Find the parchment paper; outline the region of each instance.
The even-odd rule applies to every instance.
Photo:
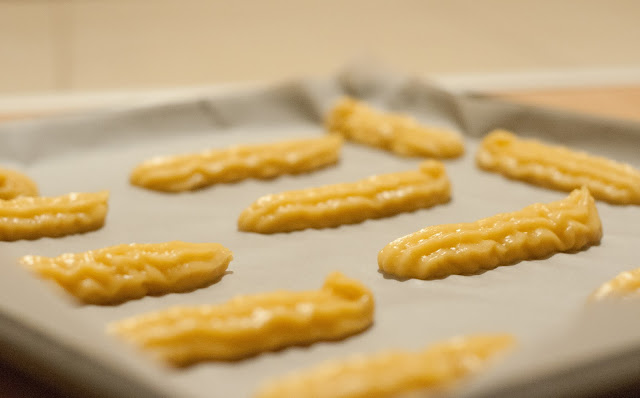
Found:
[[[395,348],[417,349],[455,335],[489,332],[515,333],[520,344],[512,354],[456,391],[462,396],[549,396],[602,391],[640,376],[640,324],[635,303],[587,306],[585,300],[597,286],[624,270],[639,267],[640,207],[597,204],[604,227],[603,243],[584,251],[521,263],[472,276],[455,276],[433,281],[387,279],[378,271],[376,253],[391,240],[429,225],[472,221],[501,212],[517,210],[532,203],[559,200],[567,194],[531,186],[476,169],[473,159],[480,136],[497,127],[612,158],[640,167],[640,125],[501,103],[477,97],[450,94],[414,78],[357,67],[327,79],[291,81],[263,88],[131,109],[116,109],[79,116],[0,125],[0,162],[24,171],[37,181],[43,195],[58,195],[73,191],[111,190],[110,209],[105,227],[99,231],[60,238],[0,243],[0,354],[2,358],[84,396],[138,396],[248,397],[263,380],[334,358]],[[346,143],[340,164],[309,174],[266,181],[249,180],[176,195],[153,192],[130,186],[127,178],[134,165],[152,156],[324,134],[321,119],[334,100],[345,94],[357,96],[381,108],[408,113],[426,123],[454,129],[466,137],[466,155],[445,163],[454,188],[451,203],[394,217],[331,229],[268,235],[238,232],[235,224],[240,211],[264,194],[325,184],[353,181],[374,174],[417,168],[420,159],[404,159],[379,150]],[[282,289],[300,290],[320,288],[326,275],[335,269],[360,280],[373,290],[377,303],[374,327],[361,334],[342,341],[288,349],[233,363],[207,363],[180,370],[167,369],[103,333],[110,321],[178,304],[222,303],[233,296]],[[222,281],[189,293],[146,298],[111,307],[80,306],[50,283],[39,279],[19,267],[16,259],[27,254],[52,256],[130,242],[159,242],[171,240],[220,242],[233,250],[235,257]]]

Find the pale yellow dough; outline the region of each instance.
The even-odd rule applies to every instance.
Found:
[[[512,264],[525,260],[544,258],[555,253],[579,250],[599,242],[602,235],[601,222],[594,201],[587,188],[583,188],[573,191],[566,199],[546,204],[536,203],[516,212],[500,214],[470,223],[451,224],[431,226],[391,242],[379,252],[378,263],[381,270],[398,277],[426,279],[439,278],[454,274],[470,274],[504,265]]]
[[[499,335],[478,335],[456,338],[433,345],[420,352],[395,351],[385,352],[373,355],[352,357],[345,360],[328,361],[308,370],[298,371],[264,384],[255,395],[256,398],[380,398],[420,391],[424,392],[448,388],[461,379],[482,370],[497,355],[512,347],[515,340],[511,335],[497,334]]]
[[[26,175],[12,170],[0,168],[0,200],[8,200],[23,196],[38,196],[38,189],[36,183]]]
[[[461,136],[451,131],[445,129],[420,125],[417,121],[405,115],[379,112],[362,103],[351,98],[344,98],[337,102],[328,115],[325,124],[328,131],[339,134],[350,140],[363,144],[383,149],[404,156],[447,158],[458,157],[464,153],[464,145]]]
[[[597,289],[590,297],[591,300],[599,300],[611,298],[622,298],[629,297],[640,298],[640,268],[629,271],[623,272]]]
[[[166,243],[148,244],[126,244],[80,253],[67,253],[54,258],[30,255],[22,258],[21,263],[26,267],[46,279],[52,280],[79,300],[88,304],[114,304],[146,296],[185,291],[206,286],[221,277],[224,273],[233,257],[230,250],[218,243],[190,243],[175,241]]]
[[[521,139],[506,130],[495,130],[485,137],[477,154],[476,159],[478,166],[484,169],[502,174],[507,177],[558,190],[569,191],[586,185],[595,198],[615,204],[640,204],[640,171],[628,165],[559,146],[551,146],[535,140]]]
[[[364,285],[339,273],[335,272],[328,276],[321,290],[300,292],[278,291],[270,293],[236,297],[221,305],[208,305],[193,307],[173,307],[163,311],[142,315],[115,323],[110,327],[110,331],[125,340],[174,366],[182,366],[206,360],[237,360],[265,352],[296,345],[307,345],[315,342],[342,339],[360,332],[369,327],[373,323],[374,301],[372,294]]]
[[[9,200],[0,200],[0,241],[10,241],[22,239],[35,239],[43,237],[57,237],[91,231],[101,228],[104,224],[108,208],[108,201],[109,193],[105,191],[93,193],[72,193],[57,197],[20,197]]]
[[[296,174],[308,172],[336,163],[339,159],[342,142],[340,137],[325,136],[318,138],[295,140],[266,144],[237,146],[219,150],[208,150],[203,152],[156,158],[143,162],[134,169],[130,177],[130,182],[135,185],[154,190],[169,192],[176,192],[193,190],[219,183],[234,182],[249,178],[267,179],[286,174]]]
[[[429,207],[450,201],[450,183],[443,164],[433,159],[422,163],[418,170],[377,175],[356,182],[330,185],[264,196],[260,198],[242,212],[238,220],[238,228],[243,231],[266,233],[285,232],[305,229],[334,227],[344,224],[352,224],[361,222],[367,219],[386,217],[401,213]]]

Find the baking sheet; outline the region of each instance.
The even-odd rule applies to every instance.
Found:
[[[640,235],[640,207],[597,204],[604,227],[603,243],[588,250],[514,265],[471,276],[457,276],[431,281],[389,279],[378,272],[376,254],[387,242],[428,225],[471,221],[500,212],[516,210],[534,202],[549,202],[567,195],[513,181],[477,169],[472,159],[481,136],[497,126],[640,166],[640,125],[606,120],[451,94],[410,77],[359,67],[327,79],[301,80],[178,102],[0,126],[0,158],[2,165],[20,169],[36,179],[43,195],[57,195],[72,191],[111,190],[110,208],[105,227],[95,232],[56,239],[0,243],[0,354],[4,359],[59,382],[84,395],[249,397],[261,381],[328,359],[392,348],[416,349],[454,335],[489,332],[515,333],[520,343],[516,351],[482,375],[463,385],[456,393],[466,396],[554,395],[598,391],[640,376],[640,366],[621,366],[640,363],[640,326],[628,304],[585,306],[587,294],[619,272],[638,267],[636,246]],[[249,180],[176,195],[151,192],[128,185],[128,174],[137,163],[152,156],[235,145],[323,135],[322,117],[335,99],[345,94],[357,96],[381,108],[409,113],[425,123],[451,128],[465,135],[467,152],[463,158],[444,162],[453,185],[451,203],[394,217],[336,228],[270,235],[237,232],[236,216],[258,197],[268,193],[359,179],[374,174],[416,168],[419,162],[346,142],[339,165],[305,175],[283,177],[270,181]],[[373,290],[377,303],[374,327],[361,334],[341,341],[287,349],[234,363],[205,363],[181,370],[166,369],[103,333],[105,325],[111,321],[178,304],[222,303],[233,296],[282,289],[317,289],[333,269],[360,280]],[[145,298],[110,307],[80,306],[46,282],[33,277],[17,265],[16,259],[24,254],[55,255],[132,242],[159,242],[171,240],[220,242],[235,252],[228,274],[214,285],[188,293]],[[595,374],[583,380],[589,369]]]

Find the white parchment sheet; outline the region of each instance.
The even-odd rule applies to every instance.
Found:
[[[541,261],[527,261],[472,276],[454,276],[434,281],[388,279],[378,272],[377,252],[391,240],[432,224],[472,221],[501,212],[517,210],[532,203],[559,200],[567,194],[527,185],[476,169],[473,159],[481,135],[498,126],[529,136],[614,158],[640,168],[640,126],[448,94],[415,79],[355,68],[330,79],[282,83],[268,87],[174,103],[108,111],[79,116],[0,125],[0,164],[24,171],[36,180],[43,195],[58,195],[73,191],[110,190],[110,208],[105,227],[98,231],[61,238],[0,243],[0,356],[86,396],[140,396],[249,397],[261,381],[328,359],[395,348],[417,349],[455,335],[492,332],[511,332],[520,340],[516,351],[462,387],[457,394],[469,396],[529,396],[591,393],[640,375],[640,326],[637,303],[587,307],[585,300],[596,287],[622,271],[639,267],[640,207],[597,204],[605,230],[602,244],[577,253],[556,255]],[[358,96],[381,108],[409,113],[424,122],[451,128],[465,135],[466,155],[445,163],[454,188],[451,203],[394,217],[331,229],[268,235],[238,232],[235,224],[240,211],[264,194],[325,184],[352,181],[375,174],[416,168],[420,160],[403,158],[346,142],[339,165],[308,174],[265,181],[248,180],[181,194],[162,194],[131,186],[127,178],[134,165],[150,157],[241,144],[323,135],[322,116],[336,98],[345,94]],[[205,363],[184,369],[166,369],[103,333],[108,322],[177,304],[221,303],[234,296],[281,289],[300,290],[320,288],[326,275],[335,269],[360,280],[373,290],[376,300],[375,324],[370,330],[342,341],[288,349],[233,363]],[[16,259],[27,254],[52,256],[130,242],[159,242],[173,240],[222,243],[235,253],[227,275],[209,287],[182,294],[148,297],[115,306],[80,306],[50,283],[37,279],[19,267]]]

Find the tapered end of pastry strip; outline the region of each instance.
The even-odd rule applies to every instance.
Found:
[[[437,160],[429,159],[421,162],[419,166],[419,170],[423,173],[435,179],[442,178],[440,177],[446,176],[446,171],[445,167],[443,163]]]
[[[394,140],[391,145],[392,151],[401,155],[413,157],[434,157],[442,159],[453,159],[461,156],[465,153],[464,141],[461,135],[455,132],[442,128],[430,126],[423,126],[413,122],[403,129],[399,129]]]
[[[0,200],[8,200],[22,196],[38,196],[38,188],[36,183],[26,175],[13,170],[5,169],[0,168]]]
[[[349,97],[343,97],[336,101],[330,112],[327,115],[325,119],[325,127],[328,132],[338,134],[344,129],[346,123],[358,106],[358,101]]]
[[[371,322],[373,321],[374,297],[369,288],[357,280],[348,277],[338,271],[334,271],[328,275],[323,285],[322,289],[332,292],[332,294],[338,297],[341,297],[346,300],[366,302],[367,316]]]
[[[640,299],[640,268],[623,272],[619,274],[614,278],[601,286],[592,293],[589,298],[590,301],[597,301],[609,299],[627,299],[629,298]]]

